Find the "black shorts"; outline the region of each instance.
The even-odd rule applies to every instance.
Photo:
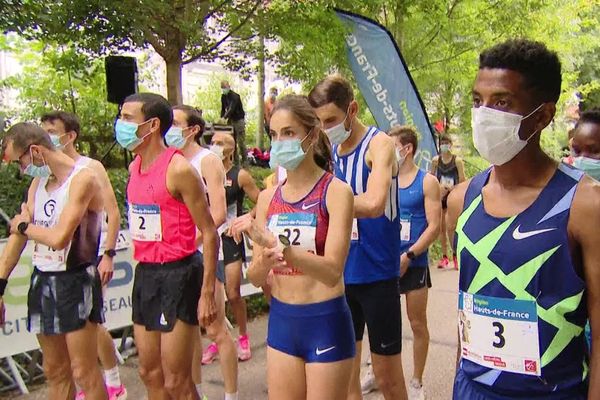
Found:
[[[237,244],[234,239],[230,236],[223,234],[222,237],[223,254],[224,258],[224,264],[226,265],[243,259],[243,250],[244,248],[243,241]]]
[[[366,284],[358,284],[346,285],[346,299],[351,312],[356,340],[362,342],[366,322],[368,332],[371,352],[380,355],[395,355],[401,353],[402,345],[401,311],[398,278],[374,282]]]
[[[32,273],[28,295],[28,314],[27,327],[29,331],[36,334],[51,335],[64,334],[82,329],[88,321],[95,323],[103,323],[103,304],[100,278],[96,266],[90,264],[89,266],[61,272],[41,272],[36,267]]]
[[[430,288],[432,287],[431,279],[429,269],[429,267],[409,267],[405,274],[400,278],[399,283],[400,293],[402,294],[425,287]]]
[[[203,266],[200,255],[196,252],[189,256],[175,262],[163,263],[140,263],[136,266],[132,298],[132,305],[133,323],[145,326],[146,330],[153,331],[169,332],[173,330],[176,320],[180,320],[190,325],[198,325],[197,309],[203,278]]]

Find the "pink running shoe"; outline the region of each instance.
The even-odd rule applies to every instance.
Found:
[[[237,345],[238,359],[241,361],[246,361],[250,359],[251,357],[251,352],[248,334],[245,334],[238,337]]]
[[[202,357],[201,364],[206,365],[210,364],[217,358],[218,354],[218,347],[216,343],[212,342],[204,351]]]
[[[438,264],[438,269],[443,269],[447,268],[449,264],[449,260],[447,256],[445,254],[440,260]]]
[[[125,385],[121,385],[117,387],[107,386],[108,400],[126,400],[127,398],[127,392],[124,386]]]
[[[83,391],[84,390],[80,390],[76,395],[75,400],[85,400],[85,395]]]

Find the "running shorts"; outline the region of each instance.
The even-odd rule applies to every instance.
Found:
[[[399,282],[400,293],[404,294],[408,292],[420,289],[424,287],[431,288],[432,286],[429,268],[428,266],[423,267],[417,266],[410,266],[402,277],[400,277]]]
[[[191,325],[198,325],[197,310],[203,279],[203,265],[199,253],[196,252],[176,262],[160,263],[140,263],[136,266],[132,299],[133,323],[144,326],[149,331],[171,332],[177,319]]]
[[[380,355],[395,355],[401,353],[402,345],[402,322],[398,278],[391,279],[364,284],[346,285],[346,297],[352,316],[356,341],[362,341],[365,323],[368,331],[371,352]]]
[[[243,250],[244,248],[243,241],[237,244],[234,239],[230,236],[223,234],[222,237],[222,241],[224,260],[224,264],[227,265],[237,261],[242,260],[243,256]]]
[[[350,312],[344,296],[322,302],[307,304],[290,304],[282,302],[272,296],[268,326],[267,345],[272,348],[295,357],[301,358],[307,363],[320,363],[335,362],[355,357],[355,340]]]
[[[35,267],[31,277],[28,295],[28,312],[27,327],[30,332],[35,334],[50,335],[64,334],[82,329],[88,321],[95,323],[103,323],[103,304],[100,278],[96,266],[89,265],[71,270],[58,272],[42,272]]]

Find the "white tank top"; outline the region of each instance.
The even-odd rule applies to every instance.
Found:
[[[206,190],[206,180],[202,172],[202,160],[207,156],[212,155],[217,156],[209,150],[205,148],[201,148],[201,150],[189,161],[192,165],[197,171],[202,179]],[[227,224],[225,223],[218,227],[217,228],[219,244],[219,249],[218,260],[224,260],[222,245],[222,241],[221,236],[223,232],[227,229]],[[203,244],[201,243],[198,248],[199,252],[203,253]],[[207,198],[210,207],[210,200],[208,197],[208,190],[207,192]],[[225,180],[222,184],[225,185]]]
[[[70,243],[62,250],[56,250],[41,243],[35,242],[32,258],[33,265],[40,271],[51,272],[65,271],[70,268],[76,267],[82,264],[92,264],[96,262],[98,242],[100,234],[100,214],[88,211],[84,216]],[[76,164],[73,170],[67,179],[61,186],[50,193],[45,189],[49,178],[41,178],[35,193],[33,220],[34,224],[50,228],[56,225],[69,199],[70,186],[73,179],[84,167]]]

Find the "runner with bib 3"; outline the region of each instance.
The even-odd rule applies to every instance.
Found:
[[[258,198],[256,220],[241,217],[235,221],[230,231],[239,242],[243,231],[255,242],[253,263],[248,272],[251,283],[263,287],[270,275],[272,282],[272,297],[268,331],[267,370],[269,399],[346,399],[353,358],[355,354],[355,340],[350,312],[344,296],[343,270],[349,247],[353,204],[353,197],[350,187],[330,174],[331,151],[318,119],[305,97],[292,95],[284,97],[275,104],[270,125],[274,141],[271,156],[272,167],[279,165],[287,170],[287,178],[276,187],[263,191]]]

